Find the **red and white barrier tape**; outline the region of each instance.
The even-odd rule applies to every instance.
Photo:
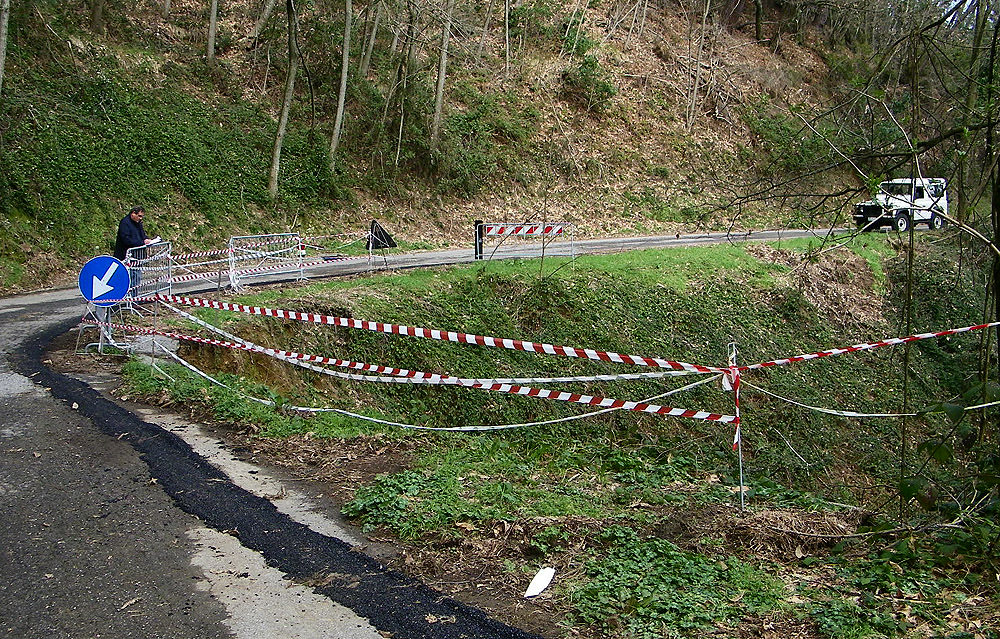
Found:
[[[266,272],[287,270],[291,271],[309,268],[326,262],[325,258],[308,262],[276,264],[249,269],[240,270],[235,272],[236,277],[240,277],[248,275],[266,273]]]
[[[173,284],[182,283],[202,279],[209,281],[216,281],[219,275],[219,271],[212,271],[214,272],[198,273],[192,273],[171,277],[169,281]]]
[[[475,380],[446,376],[440,376],[422,372],[394,369],[356,362],[350,362],[306,354],[274,350],[258,346],[197,337],[171,332],[111,323],[103,323],[87,319],[85,323],[131,331],[143,334],[159,335],[176,339],[259,353],[294,363],[297,362],[312,370],[344,379],[385,383],[410,383],[460,386],[510,394],[609,408],[621,409],[673,417],[681,417],[725,423],[736,421],[736,416],[617,399],[530,387],[516,384],[498,383],[480,383]],[[393,371],[397,377],[373,376],[342,373],[306,364],[310,361],[360,368],[367,371],[371,367]]]
[[[281,350],[265,348],[266,354],[276,353],[278,358],[301,359],[341,367],[406,377],[425,377],[433,382],[449,377],[469,383],[492,384],[580,383],[600,381],[608,382],[645,380],[687,375],[685,371],[666,370],[657,372],[643,373],[604,374],[585,376],[532,377],[514,378],[460,378],[420,372],[312,355],[305,355]],[[167,303],[162,303],[169,309],[186,319],[233,342],[251,346],[258,346],[181,310]]]
[[[203,251],[178,254],[173,256],[173,259],[178,260],[206,257],[211,257],[219,255],[223,255],[231,253],[233,249],[227,248]]]
[[[173,267],[181,269],[191,269],[204,266],[223,264],[227,264],[230,262],[229,258],[225,258],[213,260],[209,260],[200,262],[180,262],[175,258],[173,262]]]
[[[658,358],[609,352],[509,339],[370,321],[262,307],[256,307],[204,299],[164,295],[144,298],[144,301],[161,301],[188,306],[206,308],[299,321],[392,334],[491,347],[569,357],[686,371],[693,373],[724,373],[729,369],[685,363]]]
[[[301,239],[295,234],[282,234],[278,237],[272,237],[267,240],[235,247],[229,247],[225,250],[229,252],[235,252],[243,250],[247,250],[275,244],[301,244]]]
[[[511,235],[524,236],[537,236],[560,235],[564,233],[567,225],[563,224],[550,224],[546,225],[534,224],[494,224],[483,224],[485,236],[507,236]]]
[[[754,370],[804,361],[883,347],[903,344],[916,341],[941,337],[1000,326],[1000,322],[992,322],[983,324],[935,332],[917,334],[899,338],[891,338],[876,342],[858,344],[850,347],[833,349],[786,358],[773,360],[761,363],[745,366],[739,366],[740,370]]]
[[[548,420],[510,424],[451,427],[435,427],[396,422],[377,418],[341,409],[325,407],[307,407],[282,404],[281,409],[305,413],[325,413],[330,412],[374,423],[415,430],[451,432],[478,432],[504,430],[562,423],[593,417],[622,409],[616,408],[608,408],[586,413]],[[276,408],[277,402],[247,395],[205,373],[171,351],[163,349],[169,356],[183,366],[212,383],[238,393],[249,400]],[[714,381],[718,376],[703,379],[685,386],[642,400],[648,402],[692,389],[700,385]]]

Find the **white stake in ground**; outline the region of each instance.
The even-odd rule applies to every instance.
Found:
[[[735,414],[735,430],[733,448],[738,451],[740,483],[740,498],[741,510],[745,508],[745,492],[740,413],[740,370],[737,364],[737,356],[738,350],[735,342],[730,342],[728,346],[728,357],[729,373],[723,379],[728,382],[734,392]]]

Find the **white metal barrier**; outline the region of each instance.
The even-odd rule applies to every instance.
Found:
[[[298,233],[275,234],[231,237],[229,245],[229,283],[233,290],[240,291],[242,282],[253,277],[286,273],[298,273],[298,279],[305,279],[303,262],[305,253],[305,247]]]
[[[128,293],[129,298],[147,297],[158,294],[172,294],[172,242],[159,242],[144,246],[127,249],[124,264],[128,268],[130,279],[130,285]]]
[[[569,239],[570,257],[575,258],[575,244],[574,235],[575,227],[570,223],[555,222],[551,223],[488,223],[479,220],[475,222],[475,259],[484,259],[486,241],[492,239],[497,240],[497,246],[496,251],[500,244],[509,242],[512,238],[516,240],[536,241],[541,239],[543,252],[550,242],[560,239]],[[513,248],[508,243],[507,248]]]

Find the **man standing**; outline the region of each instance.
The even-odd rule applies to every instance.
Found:
[[[146,235],[143,226],[143,219],[145,211],[142,206],[135,206],[130,211],[128,215],[123,218],[119,224],[115,244],[114,257],[120,260],[124,260],[128,249],[147,245],[153,243]]]

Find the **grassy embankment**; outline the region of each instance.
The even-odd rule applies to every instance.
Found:
[[[989,496],[989,484],[970,479],[996,435],[971,417],[949,420],[941,402],[964,403],[960,396],[975,386],[981,335],[968,334],[914,344],[834,357],[746,374],[745,381],[808,405],[865,412],[932,411],[909,420],[829,416],[780,401],[744,385],[742,406],[749,512],[737,512],[739,465],[730,426],[620,411],[577,421],[480,434],[416,433],[329,414],[308,418],[246,402],[241,394],[211,387],[180,372],[172,385],[130,364],[130,392],[201,409],[251,436],[266,438],[279,463],[295,464],[281,442],[300,454],[314,446],[312,463],[323,467],[323,452],[400,450],[401,466],[346,487],[345,513],[370,529],[395,536],[431,565],[465,565],[481,574],[473,581],[507,583],[548,563],[561,571],[546,609],[564,629],[610,637],[702,636],[709,628],[726,635],[742,624],[763,624],[820,637],[912,636],[919,633],[971,632],[997,618],[988,552],[997,506],[968,510],[970,495]],[[718,365],[725,363],[727,343],[736,342],[742,364],[906,334],[900,308],[905,279],[898,247],[882,236],[868,235],[835,252],[799,263],[796,244],[773,248],[726,246],[579,258],[571,267],[549,260],[385,274],[252,294],[242,300],[255,304]],[[246,393],[286,402],[338,407],[385,419],[431,426],[502,424],[553,419],[588,411],[583,407],[467,389],[348,382],[297,370],[257,356],[198,348],[187,355]],[[263,345],[471,378],[635,372],[635,368],[203,311],[200,316]],[[983,308],[970,266],[958,269],[947,244],[917,244],[913,332],[977,324]],[[627,399],[648,398],[693,380],[569,384],[567,390]],[[714,383],[661,400],[670,405],[732,413],[732,397]],[[518,623],[517,613],[497,604],[493,611]],[[912,374],[905,384],[901,371],[905,360]]]

